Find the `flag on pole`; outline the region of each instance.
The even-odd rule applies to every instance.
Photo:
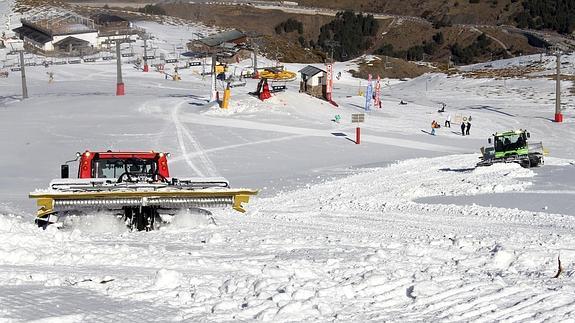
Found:
[[[372,77],[370,73],[368,76],[368,83],[365,96],[366,98],[365,111],[370,111],[371,107],[371,103],[373,99],[373,94]]]
[[[378,74],[375,88],[375,100],[374,104],[376,108],[381,108],[381,90],[380,77]]]

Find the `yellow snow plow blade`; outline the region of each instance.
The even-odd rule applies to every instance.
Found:
[[[173,208],[188,207],[198,207],[202,208],[230,206],[235,210],[243,213],[245,210],[242,203],[248,203],[250,196],[258,194],[258,190],[242,189],[208,190],[200,190],[138,191],[109,191],[87,192],[34,192],[29,194],[30,198],[37,199],[37,205],[39,208],[37,212],[37,217],[41,218],[58,211],[59,209],[82,208],[88,207],[103,208],[110,207],[115,208],[145,206],[153,206]]]

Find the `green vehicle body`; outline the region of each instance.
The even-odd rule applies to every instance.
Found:
[[[495,158],[507,158],[513,156],[521,156],[528,155],[529,151],[527,142],[528,138],[528,133],[524,130],[517,130],[515,131],[508,131],[494,134],[493,140],[495,152]]]
[[[513,162],[518,163],[524,167],[535,167],[543,164],[543,147],[542,143],[529,143],[530,134],[526,130],[520,129],[510,131],[500,132],[493,134],[493,138],[489,138],[488,142],[493,146],[489,147],[482,147],[481,151],[482,153],[481,161],[476,165],[481,166],[488,166],[494,163],[506,162]]]

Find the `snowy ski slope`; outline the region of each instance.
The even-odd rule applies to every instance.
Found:
[[[575,317],[574,244],[575,138],[573,100],[569,95],[569,82],[564,82],[565,123],[551,123],[554,111],[554,81],[547,79],[477,79],[431,74],[403,82],[394,80],[383,86],[383,109],[367,112],[360,145],[353,144],[355,129],[349,115],[361,112],[365,99],[357,95],[359,81],[346,73],[355,63],[336,63],[335,72],[343,72],[333,95],[340,108],[299,93],[297,83],[288,83],[288,90],[263,103],[246,93],[255,89],[257,80],[247,80],[247,86],[233,89],[229,111],[205,104],[210,92],[208,80],[202,80],[200,67],[181,71],[182,81],[170,81],[157,72],[143,73],[124,63],[125,97],[115,97],[115,64],[103,63],[27,68],[30,98],[21,102],[19,73],[11,73],[0,85],[0,321],[76,322],[255,321],[411,321],[572,321]],[[215,225],[200,216],[181,217],[181,222],[156,232],[130,232],[110,214],[95,214],[60,229],[38,230],[33,223],[35,208],[26,193],[45,186],[59,175],[59,165],[84,149],[171,151],[171,173],[175,176],[225,176],[234,185],[261,189],[261,194],[248,205],[246,215],[220,209],[214,212]],[[527,127],[533,140],[542,141],[550,153],[543,168],[526,169],[510,163],[475,169],[481,147],[492,132]],[[141,23],[158,37],[157,45],[168,50],[196,28]],[[471,136],[461,137],[458,124],[438,130],[437,136],[428,135],[432,119],[442,124],[447,114],[472,117]],[[555,279],[559,255],[564,271]],[[49,85],[46,71],[53,71],[56,79]],[[446,113],[437,113],[441,102],[447,103]],[[236,69],[249,68],[250,61],[242,61]],[[288,64],[295,72],[305,65]],[[332,121],[337,113],[343,118],[339,124]]]

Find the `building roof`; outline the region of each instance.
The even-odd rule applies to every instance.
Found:
[[[309,65],[300,70],[298,71],[302,74],[310,77],[315,75],[319,73],[326,73],[326,71],[311,65]]]
[[[97,13],[90,16],[90,20],[91,18],[95,23],[100,25],[108,23],[112,23],[127,22],[128,20],[122,17],[116,15],[105,13]]]
[[[43,44],[50,42],[53,39],[52,36],[46,34],[40,31],[25,25],[22,26],[14,29],[12,30],[21,37],[25,37],[30,39],[38,43]]]
[[[233,41],[247,36],[239,30],[232,30],[230,31],[222,32],[217,34],[211,35],[207,37],[200,39],[199,41],[208,46],[218,46],[224,43]]]
[[[83,24],[75,23],[70,23],[72,24],[68,24],[65,26],[66,30],[65,32],[70,33],[79,33],[94,32],[95,30]]]
[[[40,6],[26,12],[25,16],[20,19],[23,25],[37,30],[49,36],[75,34],[89,32],[96,32],[95,24],[92,20],[77,14],[76,13],[66,9],[47,6]]]
[[[69,36],[65,38],[54,43],[54,45],[63,46],[67,46],[71,44],[73,45],[80,46],[86,46],[90,44],[90,42],[82,39],[77,38],[72,36]]]

